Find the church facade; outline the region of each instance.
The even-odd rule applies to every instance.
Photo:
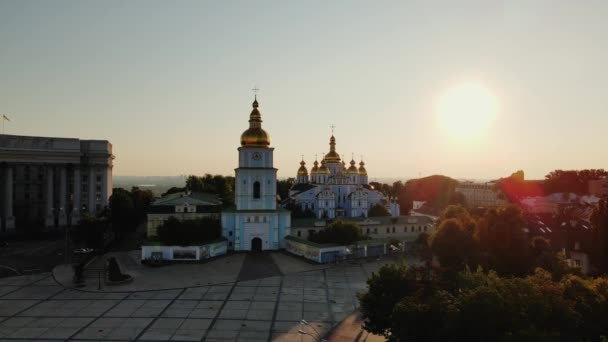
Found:
[[[358,218],[367,217],[369,209],[376,204],[381,204],[395,217],[400,215],[398,204],[387,199],[385,195],[371,187],[368,183],[368,176],[365,163],[361,160],[357,169],[356,162],[352,158],[348,168],[336,150],[336,140],[332,133],[329,151],[319,163],[316,159],[309,175],[303,159],[296,175],[296,182],[290,190],[290,200],[304,212],[312,213],[317,219],[352,218]]]
[[[238,149],[238,166],[235,170],[235,209],[223,211],[221,215],[221,220],[223,235],[228,241],[228,248],[237,251],[250,251],[275,250],[285,247],[284,237],[290,234],[291,216],[290,212],[277,206],[277,170],[273,165],[273,156],[274,148],[270,147],[270,138],[268,133],[262,129],[262,123],[261,114],[258,108],[257,96],[253,103],[253,108],[250,114],[249,127],[241,136],[241,145]]]

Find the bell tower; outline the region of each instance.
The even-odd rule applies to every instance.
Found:
[[[239,166],[235,171],[235,202],[237,210],[276,210],[276,181],[277,169],[273,167],[273,154],[274,148],[270,147],[270,137],[268,133],[262,129],[262,121],[256,94],[252,107],[249,120],[249,128],[241,134],[241,147],[238,148],[239,154]]]

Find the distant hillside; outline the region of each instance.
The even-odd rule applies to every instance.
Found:
[[[185,182],[186,176],[113,176],[113,188],[119,188],[130,189],[133,187],[137,187],[150,190],[157,196],[158,196],[167,190],[172,187],[181,187],[185,186]]]

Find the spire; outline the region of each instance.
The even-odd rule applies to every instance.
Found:
[[[300,168],[298,170],[298,176],[308,176],[308,172],[306,167],[305,166],[306,163],[305,162],[302,157],[302,159],[300,163]]]
[[[252,104],[253,109],[250,114],[249,123],[249,127],[241,136],[241,146],[260,147],[266,147],[270,145],[270,138],[267,132],[262,129],[262,123],[261,114],[259,110],[258,111],[259,104],[257,100],[257,95],[256,95]]]
[[[325,158],[328,163],[336,163],[340,161],[341,160],[340,156],[336,151],[336,140],[333,134],[332,135],[330,139],[330,151],[326,154],[324,160]]]
[[[250,114],[250,118],[249,122],[250,124],[250,128],[261,128],[262,119],[261,118],[261,114],[259,110],[258,111],[259,104],[257,100],[257,96],[256,96],[253,103],[252,104],[253,109]]]

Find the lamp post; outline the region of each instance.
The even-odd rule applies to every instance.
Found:
[[[68,225],[70,221],[70,217],[68,212],[66,225],[64,226],[65,242],[64,241],[65,255],[64,259],[66,265],[69,264],[69,250],[68,231],[69,233]],[[58,211],[60,217],[65,212],[65,208],[61,207],[60,207]]]

